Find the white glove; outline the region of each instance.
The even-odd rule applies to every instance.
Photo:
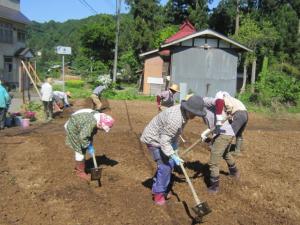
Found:
[[[210,134],[211,130],[209,129],[207,129],[201,133],[201,138],[203,143],[208,137],[206,137]]]
[[[216,121],[217,119],[216,124],[217,125],[221,126],[223,122],[224,118],[223,115],[216,115]]]

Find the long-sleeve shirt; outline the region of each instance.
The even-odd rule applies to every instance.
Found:
[[[72,148],[73,150],[82,154],[84,149],[86,149],[88,146],[92,141],[93,137],[97,132],[97,122],[92,113],[86,112],[82,112],[84,113],[79,113],[72,115],[70,119],[68,121],[65,128],[66,128],[67,135],[66,140],[66,144]]]
[[[171,144],[176,142],[184,127],[187,121],[187,120],[184,116],[180,105],[176,105],[169,108],[160,113],[154,117],[146,127],[143,132],[140,140],[144,143],[155,146],[160,147],[164,154],[168,156],[175,154]]]
[[[98,96],[100,96],[103,91],[105,90],[105,86],[101,86],[101,85],[97,87],[93,90],[93,92],[92,93]]]
[[[157,96],[157,103],[163,105],[161,106],[169,107],[173,106],[175,103],[174,95],[171,90],[167,90],[162,92],[158,95]]]
[[[53,91],[53,96],[54,98],[57,97],[61,99],[63,99],[65,104],[69,105],[68,98],[67,94],[65,92],[57,91]]]
[[[217,118],[216,117],[216,103],[218,99],[209,97],[205,97],[203,98],[204,102],[204,105],[207,113],[205,117],[203,119],[210,129],[214,128],[216,123]],[[246,111],[246,109],[244,105],[239,100],[230,96],[228,97],[224,97],[224,107],[222,111],[222,114],[225,119],[228,116],[233,116],[234,113],[238,111]],[[235,136],[235,132],[236,133],[228,120],[227,120],[221,125],[222,134],[226,135]]]
[[[53,95],[52,85],[51,85],[47,82],[43,83],[43,84],[41,88],[42,100],[43,101],[48,101],[46,102],[52,101]]]
[[[0,84],[0,108],[8,108],[8,106],[10,103],[10,97],[8,93],[4,87]]]

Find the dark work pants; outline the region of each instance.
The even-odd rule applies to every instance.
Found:
[[[46,119],[51,118],[53,118],[53,102],[51,101],[43,101],[44,110],[45,116]]]
[[[4,129],[5,125],[6,115],[7,109],[5,108],[0,108],[0,129]]]

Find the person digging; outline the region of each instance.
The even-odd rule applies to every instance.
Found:
[[[162,92],[158,95],[157,95],[156,99],[158,110],[158,112],[160,112],[165,109],[170,107],[174,106],[175,102],[174,94],[181,92],[179,90],[179,86],[176,84],[174,84],[170,86],[168,90]]]
[[[183,161],[176,153],[178,138],[187,122],[197,116],[201,117],[205,116],[204,103],[202,97],[198,96],[193,96],[187,101],[183,100],[181,104],[173,106],[163,111],[154,117],[146,127],[143,132],[140,139],[142,142],[146,144],[149,151],[157,165],[157,169],[154,181],[152,187],[152,191],[154,202],[158,205],[164,205],[166,200],[167,193],[172,171],[175,165],[180,165]]]
[[[246,109],[242,102],[232,97],[226,92],[221,91],[216,94],[215,98],[207,97],[203,98],[206,111],[207,112],[204,118],[205,123],[208,125],[209,129],[205,130],[201,135],[202,140],[205,141],[207,138],[207,136],[213,128],[215,129],[210,154],[209,166],[210,174],[208,192],[211,193],[217,193],[219,190],[219,162],[221,158],[224,158],[227,164],[229,171],[229,175],[237,179],[240,177],[240,172],[239,172],[234,159],[230,150],[231,143],[236,136],[239,142],[240,141],[244,130],[247,124],[248,118],[248,114]],[[237,143],[236,146],[239,150],[241,143]]]
[[[95,110],[100,112],[104,109],[103,106],[103,102],[102,95],[103,91],[107,88],[105,86],[101,85],[100,85],[96,87],[93,91],[90,97],[91,97],[93,104],[94,111]]]
[[[114,119],[110,116],[106,114],[97,112],[91,109],[81,109],[72,114],[69,120],[65,123],[66,137],[66,143],[75,153],[75,171],[77,176],[86,181],[90,181],[90,177],[85,171],[85,155],[87,150],[92,155],[94,154],[93,139],[98,130],[103,130],[108,133],[114,123]]]

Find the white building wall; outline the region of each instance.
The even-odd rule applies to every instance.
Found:
[[[20,0],[0,0],[0,5],[13,9],[19,11],[20,9]]]
[[[13,43],[9,44],[10,43],[1,43],[0,41],[0,79],[4,79],[9,82],[18,83],[19,81],[18,75],[19,71],[19,62],[15,56],[16,51],[21,48],[25,48],[25,43],[21,42],[18,42],[17,37],[17,33],[18,29],[25,30],[25,25],[20,24],[18,23],[10,22],[13,26]],[[12,73],[10,77],[8,79],[7,77],[4,73],[4,58],[5,56],[9,57],[13,57],[13,64]],[[5,22],[9,22],[7,21],[2,21]],[[1,24],[1,19],[0,22]]]

